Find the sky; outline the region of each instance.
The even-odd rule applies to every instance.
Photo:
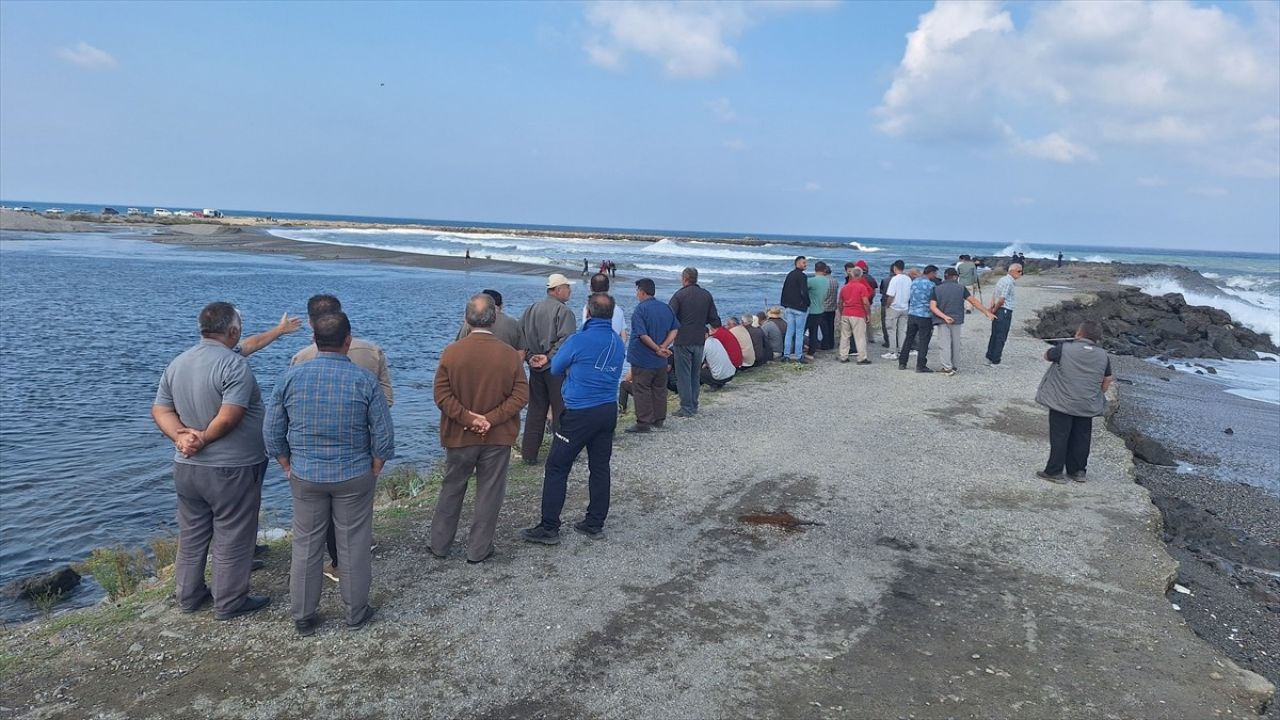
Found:
[[[0,198],[173,208],[207,207],[476,221],[702,231],[1280,252],[1280,2],[894,2],[220,3],[22,2],[0,2]]]

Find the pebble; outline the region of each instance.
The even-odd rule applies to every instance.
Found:
[[[130,653],[137,653],[143,651],[143,646],[139,643],[134,642],[128,649]]]

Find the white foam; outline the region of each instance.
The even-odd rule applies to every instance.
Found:
[[[1107,257],[1100,255],[1090,255],[1083,258],[1083,262],[1100,263],[1113,263],[1114,261]]]
[[[640,252],[675,257],[701,257],[721,259],[769,261],[785,261],[787,256],[765,253],[726,249],[722,247],[712,247],[704,243],[683,243],[664,238],[643,248]]]
[[[1214,295],[1198,292],[1189,292],[1178,282],[1169,276],[1153,275],[1122,279],[1121,283],[1137,287],[1144,293],[1155,296],[1171,293],[1181,293],[1188,304],[1215,306],[1229,313],[1234,321],[1248,327],[1256,332],[1269,334],[1274,342],[1280,338],[1280,313],[1275,308],[1262,306],[1242,297],[1240,293]]]
[[[1009,244],[995,255],[1001,256],[1011,256],[1020,251],[1025,257],[1039,259],[1045,259],[1056,260],[1057,255],[1036,251],[1029,246],[1022,243]]]
[[[699,275],[753,276],[784,275],[787,272],[773,271],[759,271],[753,270],[707,267],[699,267]],[[640,270],[671,273],[678,276],[683,270],[686,265],[672,264],[637,263],[633,266]]]
[[[865,246],[857,241],[849,242],[849,246],[862,252],[871,253],[880,252],[884,249],[877,247],[869,246]]]
[[[1196,374],[1201,371],[1198,377],[1227,386],[1226,392],[1241,397],[1280,406],[1280,362],[1265,361],[1195,359],[1176,363],[1162,362],[1152,357],[1149,361],[1162,367],[1172,364],[1177,371],[1189,374]],[[1280,359],[1280,356],[1260,352],[1258,356]],[[1212,367],[1216,372],[1212,374],[1204,371],[1204,367]]]
[[[408,245],[390,245],[371,242],[355,242],[316,238],[294,237],[290,238],[298,241],[335,246],[368,248],[439,257],[464,257],[466,251],[457,251],[419,247]],[[543,256],[517,255],[502,253],[487,253],[479,256],[473,254],[473,259],[486,259],[509,262],[546,265],[555,265],[559,263],[551,258]]]

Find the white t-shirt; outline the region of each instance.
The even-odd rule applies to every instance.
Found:
[[[908,304],[910,293],[911,279],[906,273],[900,273],[892,278],[889,283],[887,289],[887,294],[895,298],[890,306],[894,310],[905,312],[908,308]]]
[[[611,323],[614,332],[622,336],[626,328],[625,321],[625,313],[620,305],[615,304],[615,308]],[[584,326],[589,317],[589,311],[587,305],[584,305],[582,309],[582,323]]]
[[[722,343],[714,337],[708,337],[704,344],[704,358],[714,379],[723,381],[734,376],[736,369]]]

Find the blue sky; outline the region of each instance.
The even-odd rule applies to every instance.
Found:
[[[0,3],[0,197],[15,199],[178,207],[212,207],[505,222],[767,233],[1280,251],[1280,3],[834,3],[275,3]]]

